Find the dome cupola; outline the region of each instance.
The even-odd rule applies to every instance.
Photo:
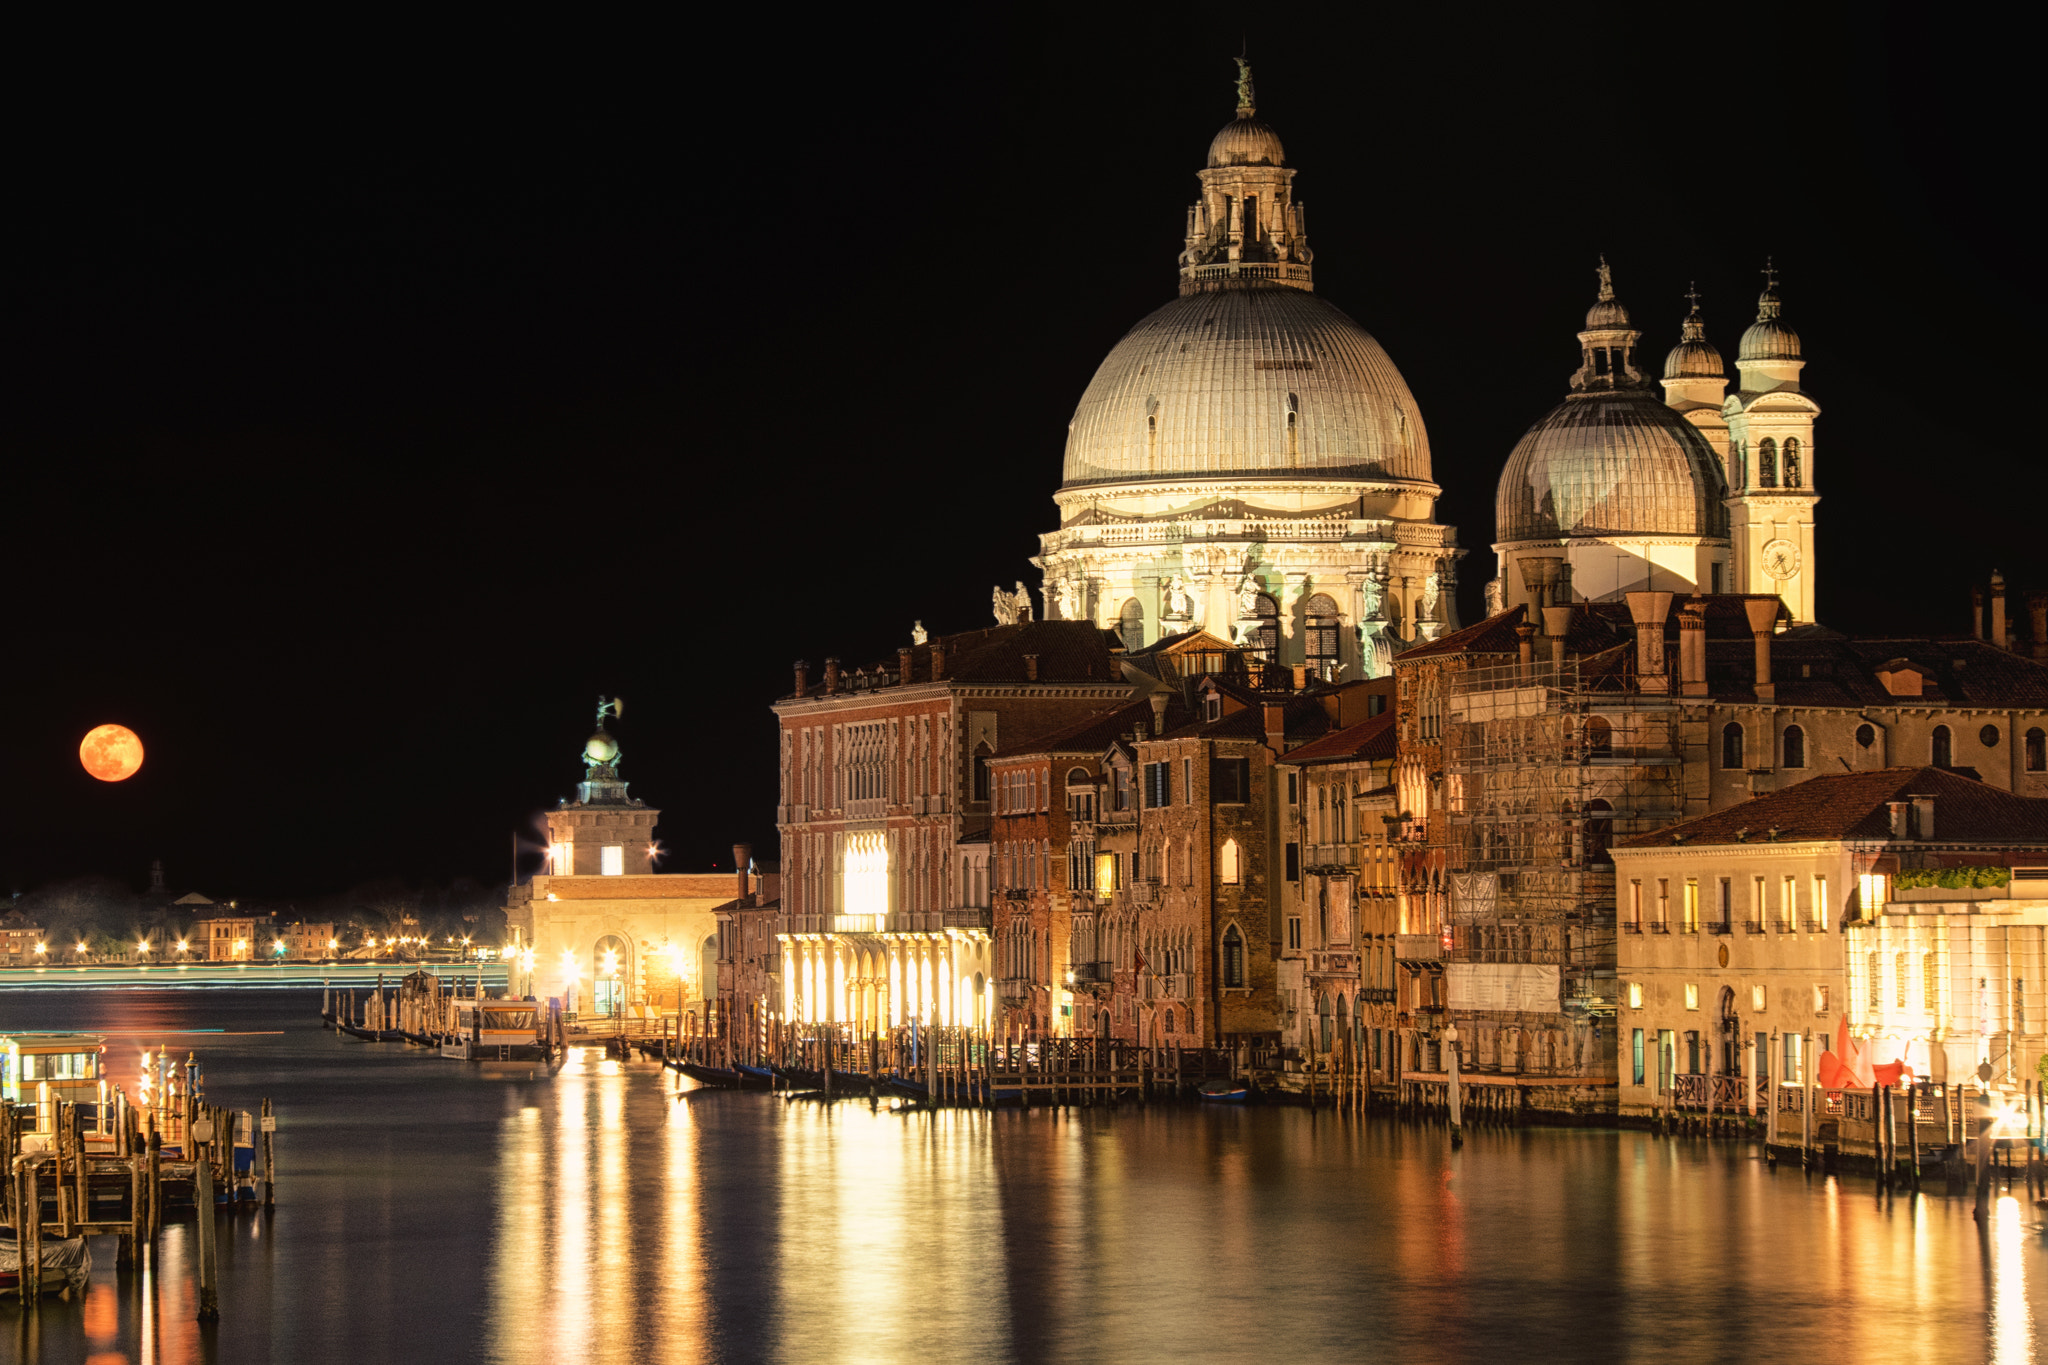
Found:
[[[1758,361],[1767,362],[1802,360],[1800,339],[1795,331],[1781,319],[1781,302],[1775,290],[1775,270],[1768,261],[1765,270],[1766,286],[1759,299],[1759,308],[1756,320],[1742,335],[1738,356],[1738,362]]]
[[[1683,323],[1680,343],[1667,354],[1663,376],[1666,381],[1687,380],[1726,380],[1725,362],[1719,352],[1706,338],[1704,321],[1699,308],[1697,289],[1689,285],[1687,297],[1691,307]]]

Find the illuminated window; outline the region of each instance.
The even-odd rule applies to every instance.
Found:
[[[1640,931],[1642,926],[1642,905],[1643,899],[1642,884],[1639,879],[1630,881],[1630,923],[1635,930]]]
[[[1218,865],[1219,880],[1226,885],[1237,885],[1240,881],[1240,850],[1234,839],[1226,839],[1219,850]]]
[[[1764,1012],[1766,1008],[1766,987],[1762,985],[1755,985],[1751,987],[1752,1006],[1753,1012]]]
[[[601,848],[601,875],[612,876],[622,875],[624,868],[623,845],[606,845]]]
[[[556,875],[573,875],[574,863],[573,845],[565,843],[552,845],[549,851],[549,871]]]
[[[1923,955],[1922,965],[1923,1009],[1931,1017],[1939,1014],[1939,973],[1936,956],[1932,951]]]
[[[1828,1012],[1830,1007],[1831,988],[1824,985],[1815,985],[1813,989],[1813,1009],[1816,1014],[1824,1014]]]
[[[1827,929],[1832,912],[1828,900],[1827,879],[1825,875],[1815,875],[1813,879],[1813,899],[1811,928],[1824,933]]]
[[[1628,1004],[1631,1009],[1641,1009],[1643,1000],[1643,988],[1641,982],[1630,982],[1628,988]]]
[[[879,831],[866,831],[846,836],[842,858],[842,903],[840,914],[862,916],[883,916],[889,912],[889,856],[885,835]]]
[[[1697,983],[1686,983],[1684,987],[1684,1001],[1685,1009],[1689,1011],[1697,1011],[1699,1007],[1699,989]]]
[[[1697,933],[1699,926],[1699,887],[1696,879],[1688,878],[1684,886],[1682,911],[1681,932],[1688,933]]]

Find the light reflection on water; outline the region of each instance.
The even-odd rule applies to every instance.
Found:
[[[1962,1198],[1880,1199],[1869,1184],[1769,1170],[1744,1147],[1604,1132],[1478,1131],[1454,1154],[1439,1130],[1280,1111],[1152,1108],[1056,1113],[921,1112],[690,1090],[657,1069],[578,1050],[555,1077],[442,1062],[320,1033],[300,996],[192,991],[117,1008],[156,1027],[286,1028],[283,1036],[196,1038],[216,1101],[278,1100],[280,1206],[222,1222],[223,1323],[197,1327],[190,1223],[169,1226],[154,1267],[117,1278],[106,1243],[83,1303],[49,1303],[27,1318],[0,1302],[0,1327],[24,1360],[117,1362],[467,1360],[657,1364],[730,1360],[1387,1358],[2034,1360],[2043,1351],[2037,1295],[2048,1263],[2040,1212],[2008,1197],[1981,1237]],[[0,1027],[92,1026],[115,1008],[100,997],[74,997],[54,1019],[0,994]]]

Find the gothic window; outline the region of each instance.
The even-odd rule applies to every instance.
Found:
[[[1585,724],[1584,734],[1588,756],[1596,758],[1612,757],[1613,751],[1611,723],[1599,716],[1589,717]]]
[[[1120,611],[1118,629],[1126,650],[1134,652],[1144,647],[1144,615],[1141,603],[1134,597],[1124,603]]]
[[[1801,456],[1800,443],[1797,438],[1787,438],[1784,443],[1782,464],[1783,486],[1787,488],[1800,488],[1802,484]]]
[[[1722,767],[1727,770],[1738,770],[1744,767],[1744,739],[1743,728],[1739,723],[1729,722],[1722,731]]]
[[[1953,765],[1952,736],[1948,725],[1935,726],[1932,737],[1930,761],[1934,767],[1947,768]]]
[[[1222,965],[1223,983],[1226,988],[1242,988],[1245,984],[1243,939],[1236,926],[1232,924],[1226,931],[1223,940],[1223,960]]]
[[[1175,1012],[1170,1008],[1164,1013],[1164,1032],[1171,1034],[1175,1031]]]
[[[1777,486],[1776,443],[1772,438],[1766,437],[1760,442],[1758,452],[1758,486],[1768,488]]]
[[[1218,860],[1218,872],[1220,883],[1227,885],[1238,885],[1241,878],[1241,861],[1239,845],[1232,839],[1226,839],[1220,848]]]
[[[1806,763],[1804,736],[1802,727],[1790,724],[1783,733],[1782,745],[1783,753],[1783,766],[1789,769],[1804,768]]]
[[[2028,730],[2025,736],[2025,770],[2031,772],[2048,771],[2048,733],[2037,727]]]
[[[1317,593],[1310,597],[1304,605],[1306,618],[1306,661],[1313,675],[1327,682],[1337,681],[1340,668],[1339,646],[1341,637],[1342,621],[1336,602],[1326,594]]]

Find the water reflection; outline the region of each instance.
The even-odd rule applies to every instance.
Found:
[[[281,1113],[279,1207],[221,1219],[222,1323],[194,1323],[193,1223],[172,1221],[151,1264],[117,1275],[106,1242],[83,1300],[0,1310],[20,1360],[168,1365],[253,1361],[695,1362],[950,1359],[1515,1359],[2036,1359],[2044,1326],[2029,1297],[2048,1264],[2040,1211],[2011,1196],[1980,1231],[1964,1198],[1876,1194],[1870,1183],[1765,1167],[1747,1146],[1601,1132],[1477,1131],[1454,1153],[1440,1130],[1287,1111],[1160,1108],[989,1114],[701,1091],[654,1067],[577,1051],[557,1075],[467,1067],[321,1034],[305,1002],[194,993],[122,1009],[157,1026],[239,1030],[199,1044],[215,1095],[238,1104],[271,1094]],[[94,999],[79,997],[57,1018],[12,1018],[15,1027],[92,1027]]]

